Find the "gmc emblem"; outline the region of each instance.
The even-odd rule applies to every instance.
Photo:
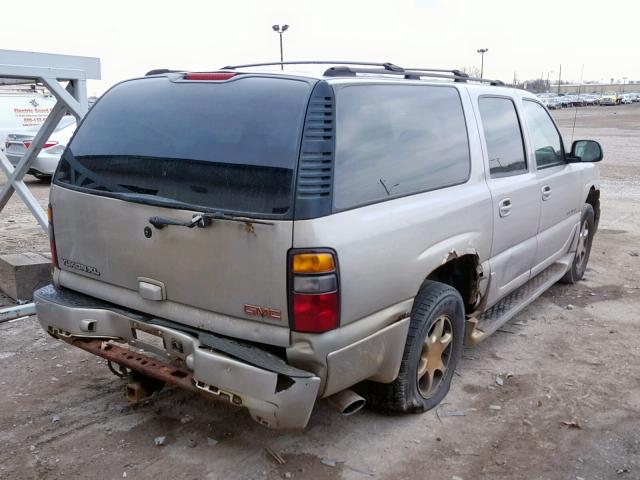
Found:
[[[244,304],[244,313],[249,316],[254,316],[264,318],[268,318],[276,320],[281,320],[281,311],[277,309],[270,308],[247,304]]]

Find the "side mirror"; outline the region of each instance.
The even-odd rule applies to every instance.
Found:
[[[597,141],[589,140],[578,140],[573,142],[570,156],[580,159],[581,162],[600,162],[603,158],[603,151],[601,145]]]

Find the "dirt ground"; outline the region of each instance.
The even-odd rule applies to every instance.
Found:
[[[439,408],[422,415],[388,416],[366,409],[351,417],[341,417],[320,401],[305,432],[272,432],[253,422],[244,411],[175,391],[166,391],[150,403],[132,409],[124,399],[124,381],[112,375],[101,360],[52,339],[40,330],[34,317],[0,325],[0,479],[71,478],[96,479],[215,479],[337,478],[344,479],[520,479],[553,480],[640,479],[640,256],[640,104],[613,107],[586,107],[578,110],[574,137],[600,140],[606,153],[602,168],[602,217],[585,280],[574,286],[556,285],[492,337],[475,348],[465,350],[449,395]],[[14,199],[0,218],[0,252],[48,251],[47,241],[23,205]],[[555,112],[567,143],[571,141],[574,109]],[[34,180],[28,183],[44,206],[49,186]],[[286,463],[280,465],[265,451],[266,447],[280,454]],[[154,446],[154,437],[166,436],[164,446]],[[495,380],[499,375],[505,381],[501,387]]]

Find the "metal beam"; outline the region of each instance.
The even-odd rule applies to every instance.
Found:
[[[27,78],[36,79],[45,77],[61,80],[75,80],[100,79],[100,62],[99,58],[52,54],[24,51],[4,50],[0,49],[0,77],[11,78]]]
[[[62,103],[66,106],[68,111],[75,116],[78,121],[86,114],[86,109],[84,109],[79,101],[72,95],[77,90],[74,86],[74,82],[78,82],[80,80],[70,81],[66,88],[63,88],[56,79],[42,78],[42,81],[51,93],[57,98],[58,104]],[[85,100],[86,98],[86,88],[85,90]],[[83,84],[86,81],[82,80]]]
[[[18,194],[30,210],[44,231],[48,235],[49,231],[48,222],[48,218],[36,199],[27,187],[22,180],[15,180],[11,186]],[[10,177],[15,169],[9,161],[3,151],[0,151],[0,166],[7,177]]]
[[[0,323],[1,323],[16,319],[23,317],[34,315],[36,314],[35,305],[34,303],[29,303],[27,304],[19,305],[12,307],[0,309]]]

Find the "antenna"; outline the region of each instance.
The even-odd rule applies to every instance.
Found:
[[[571,144],[574,144],[573,143],[576,121],[578,109],[576,104],[575,110],[573,123],[571,140]],[[578,90],[578,97],[581,93],[581,89],[583,80],[584,64],[582,64],[581,74],[579,87]]]

